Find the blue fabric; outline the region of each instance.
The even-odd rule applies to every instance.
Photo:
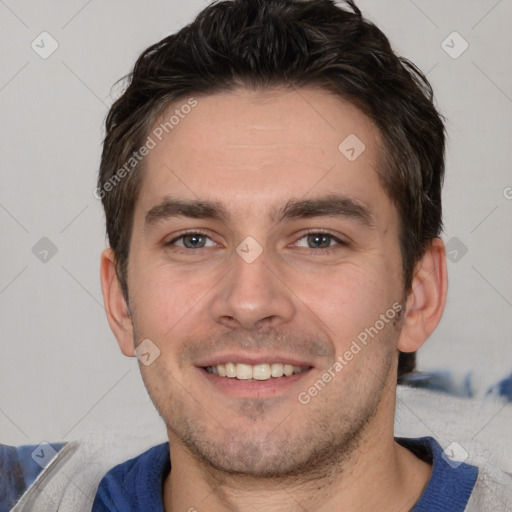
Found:
[[[169,442],[156,446],[136,457],[116,466],[104,476],[99,485],[91,512],[132,512],[141,511],[164,512],[162,493],[164,481],[170,470]],[[433,463],[433,467],[431,477],[423,493],[411,512],[463,512],[473,489],[478,473],[477,467],[463,463],[456,468],[442,458],[443,449],[432,436],[421,438],[394,438],[398,443],[407,448],[421,458]]]
[[[9,512],[17,501],[43,471],[43,469],[32,457],[32,453],[41,445],[22,445],[17,447],[0,444],[0,512]],[[66,443],[52,443],[51,446],[57,453],[64,447]]]
[[[415,439],[403,438],[395,438],[396,442],[407,448],[417,456],[433,464],[431,476],[424,491],[410,512],[464,512],[478,475],[478,469],[474,466],[464,463],[459,465],[447,462],[443,457],[443,449],[433,437],[424,437]]]
[[[20,466],[16,447],[0,445],[0,512],[7,512],[13,507],[17,500],[22,494],[24,490],[24,483],[23,474]]]
[[[163,493],[163,483],[170,470],[169,442],[153,447],[140,455],[114,467],[104,476],[99,485],[92,508],[92,512],[114,511],[119,512],[138,512],[143,511],[164,512],[162,497]]]
[[[473,371],[468,372],[463,378],[454,376],[451,371],[445,371],[419,372],[415,371],[402,375],[399,379],[399,384],[410,387],[426,389],[447,393],[454,396],[474,398],[479,393],[479,385]],[[512,403],[512,373],[487,389],[485,396],[494,396]]]
[[[494,394],[504,398],[508,401],[512,403],[512,372],[510,375],[504,378],[495,385],[490,388],[485,395],[490,395]]]

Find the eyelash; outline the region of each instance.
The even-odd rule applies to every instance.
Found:
[[[327,231],[311,229],[307,231],[296,240],[300,240],[310,235],[325,235],[337,242],[339,247],[344,246],[348,246],[349,244],[343,240],[340,239],[331,233]],[[190,234],[200,235],[211,239],[208,234],[198,229],[182,232],[179,236],[164,244],[165,248],[171,246],[177,241]],[[331,251],[336,249],[336,246],[330,246],[325,248],[303,248],[305,249],[309,249],[310,254],[321,255],[326,253],[326,251]],[[178,252],[182,252],[199,251],[206,248],[204,246],[197,249],[185,248],[174,248]]]

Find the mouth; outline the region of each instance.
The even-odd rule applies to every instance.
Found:
[[[196,368],[200,373],[209,389],[226,397],[237,398],[269,398],[279,396],[283,397],[289,393],[294,396],[292,392],[294,386],[304,387],[307,377],[314,368],[309,362],[285,355],[257,354],[220,354],[215,357],[196,362]]]
[[[253,365],[249,364],[228,362],[210,366],[202,367],[207,373],[223,378],[242,380],[265,381],[287,377],[309,370],[311,366],[295,366],[291,364],[275,363],[261,363]]]

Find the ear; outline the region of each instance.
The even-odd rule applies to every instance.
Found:
[[[100,273],[103,298],[107,317],[110,327],[116,338],[123,354],[127,356],[134,356],[133,325],[130,311],[122,292],[121,284],[117,276],[115,254],[111,248],[106,248],[102,253],[101,258]]]
[[[401,352],[413,352],[419,349],[439,324],[445,307],[448,283],[447,278],[446,255],[444,243],[440,238],[435,238],[417,265],[416,264],[411,290],[407,298],[402,328],[397,347]]]

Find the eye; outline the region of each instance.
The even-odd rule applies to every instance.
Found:
[[[212,241],[212,244],[209,245],[210,247],[215,245],[211,239],[205,234],[199,231],[189,231],[191,232],[182,233],[181,235],[166,243],[165,242],[165,246],[170,246],[174,245],[186,249],[199,249],[207,247],[205,244],[207,239]],[[183,242],[180,244],[176,242],[181,241]]]
[[[311,231],[298,239],[294,246],[302,247],[316,253],[320,252],[323,254],[334,251],[336,246],[348,246],[346,242],[328,232],[320,231]],[[181,234],[170,241],[164,244],[166,247],[171,246],[177,247],[178,250],[201,249],[209,247],[213,247],[216,245],[211,238],[201,231],[189,231]],[[306,240],[306,246],[300,244],[300,240]],[[210,240],[210,245],[206,242]]]
[[[349,244],[327,232],[321,231],[310,231],[299,239],[296,244],[298,246],[302,246],[298,243],[305,238],[307,245],[305,248],[313,249],[313,252],[318,252],[317,249],[326,250],[330,249],[334,250],[334,246],[330,242],[337,242],[337,245],[345,246]]]

